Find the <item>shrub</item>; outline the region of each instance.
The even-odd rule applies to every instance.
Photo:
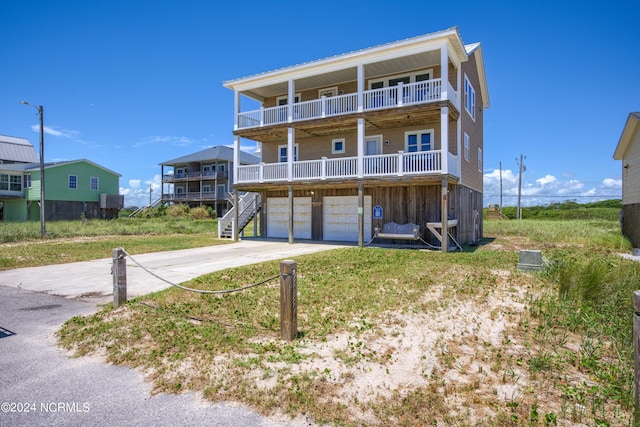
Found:
[[[180,204],[176,204],[178,205],[173,205],[169,206],[166,210],[166,215],[172,217],[179,217],[188,216],[190,210],[189,206]]]
[[[198,207],[190,209],[189,213],[189,217],[193,219],[208,219],[212,218],[211,213],[211,208],[207,207]]]

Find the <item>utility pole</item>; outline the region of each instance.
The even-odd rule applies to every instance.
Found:
[[[503,198],[503,193],[502,174],[502,162],[499,163],[500,171],[500,199],[499,210],[500,214],[502,214]]]
[[[149,184],[149,207],[151,207],[152,203],[152,184]]]
[[[521,208],[521,197],[522,179],[522,175],[525,170],[526,170],[526,166],[523,163],[523,156],[521,153],[518,165],[519,169],[519,181],[518,190],[517,213],[517,219],[522,219]],[[524,156],[524,159],[526,159],[526,156]],[[518,162],[518,160],[516,157],[516,161]]]

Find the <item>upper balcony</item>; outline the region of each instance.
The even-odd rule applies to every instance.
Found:
[[[237,130],[256,128],[289,123],[320,119],[356,113],[398,108],[449,101],[456,109],[460,110],[460,97],[448,80],[444,86],[441,78],[427,80],[411,83],[404,83],[400,82],[395,86],[374,89],[328,97],[323,96],[318,99],[294,103],[292,107],[292,112],[290,117],[288,105],[284,105],[237,113]]]

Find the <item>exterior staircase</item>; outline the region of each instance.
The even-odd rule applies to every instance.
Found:
[[[235,225],[234,222],[236,208],[238,210],[238,225],[236,233],[241,232],[257,214],[261,208],[261,197],[260,193],[255,193],[249,192],[240,196],[238,202],[238,206],[233,206],[223,217],[218,220],[218,238],[233,238]]]
[[[162,197],[159,197],[149,205],[147,206],[140,207],[134,211],[128,216],[130,217],[134,217],[147,209],[157,207],[160,203],[161,205]]]
[[[486,219],[489,220],[509,220],[509,217],[508,217],[501,212],[499,206],[497,205],[489,205],[487,210],[486,213]]]

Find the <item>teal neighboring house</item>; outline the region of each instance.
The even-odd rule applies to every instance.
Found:
[[[54,220],[68,220],[84,218],[116,218],[124,203],[124,196],[119,195],[119,179],[121,175],[104,167],[86,159],[45,163],[45,219],[49,221]],[[40,165],[33,146],[26,139],[0,135],[0,219],[4,221],[31,221],[40,219],[40,188],[41,182]]]

